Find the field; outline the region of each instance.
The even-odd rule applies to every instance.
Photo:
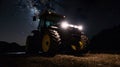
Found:
[[[53,57],[49,57],[35,56],[1,56],[0,59],[0,67],[120,67],[120,54],[87,54],[83,56],[64,55],[57,55]]]

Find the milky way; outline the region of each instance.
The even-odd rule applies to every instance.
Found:
[[[56,12],[60,13],[67,16],[68,17],[68,21],[74,24],[83,24],[85,29],[84,30],[88,35],[88,36],[92,37],[95,34],[99,32],[103,29],[112,27],[116,25],[120,24],[120,19],[119,21],[120,15],[120,2],[116,0],[112,1],[114,0],[56,0],[59,1],[62,5],[62,7],[57,6],[57,5],[55,6],[56,10]],[[33,9],[31,3],[32,5],[31,0],[0,0],[0,41],[15,42],[16,42],[22,45],[25,45],[25,41],[27,36],[29,35],[32,30],[37,29],[38,23],[37,21],[35,22],[32,21],[32,16],[33,18],[34,12],[36,10],[31,10]],[[41,2],[47,1],[45,0],[41,0]],[[36,1],[38,0],[34,0]],[[40,7],[42,7],[41,5]]]

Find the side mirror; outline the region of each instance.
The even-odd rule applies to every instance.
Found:
[[[36,16],[33,16],[33,21],[36,21]]]

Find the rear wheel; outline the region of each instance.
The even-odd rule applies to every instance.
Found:
[[[31,43],[32,39],[32,36],[28,36],[26,40],[26,54],[28,54],[32,53],[32,48],[30,47],[32,47]]]
[[[26,42],[26,54],[34,55],[38,54],[39,50],[39,48],[40,42],[39,44],[40,40],[40,32],[38,30],[34,30],[32,31],[33,35],[27,37]]]
[[[33,55],[37,55],[38,53],[38,46],[37,41],[36,43],[37,40],[32,36],[28,36],[26,42],[26,54]],[[36,40],[36,41],[35,41],[35,40]]]

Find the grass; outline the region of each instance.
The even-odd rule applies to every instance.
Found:
[[[0,67],[120,67],[120,55],[118,54],[86,54],[85,56],[75,57],[77,56],[67,55],[57,55],[53,57],[47,57],[35,56],[29,57],[31,56],[27,57],[21,57],[23,56],[19,57],[1,57],[0,60]]]

